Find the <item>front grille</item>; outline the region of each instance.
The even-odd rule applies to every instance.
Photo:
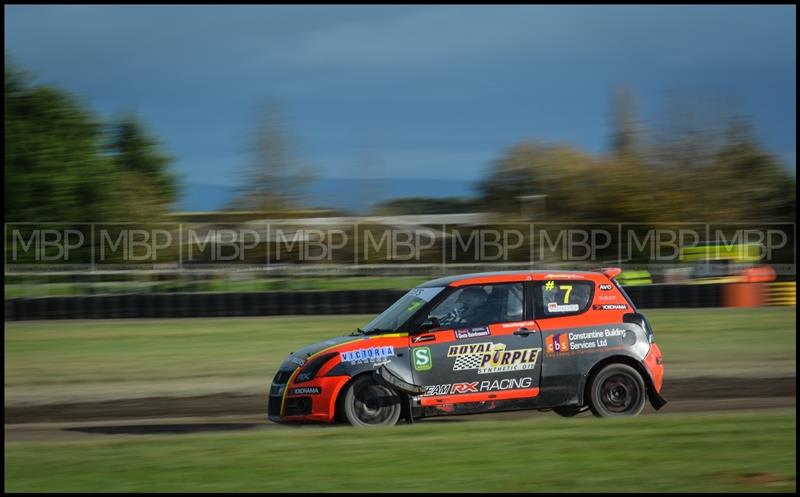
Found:
[[[280,418],[282,396],[269,396],[268,403],[268,417],[275,418]]]
[[[281,407],[284,390],[294,370],[282,370],[277,372],[270,387],[269,393],[267,411],[268,409],[268,417],[274,420],[279,421],[281,414]]]
[[[311,397],[293,397],[286,400],[285,416],[303,415],[307,415],[311,413],[312,403]]]

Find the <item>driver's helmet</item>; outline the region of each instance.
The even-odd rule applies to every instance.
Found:
[[[488,299],[487,293],[481,287],[466,287],[460,294],[455,304],[452,312],[454,320],[464,323],[471,322],[480,316]]]

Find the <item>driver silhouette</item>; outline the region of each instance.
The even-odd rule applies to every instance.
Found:
[[[488,295],[481,287],[466,287],[459,295],[451,311],[439,320],[443,325],[455,327],[457,326],[464,327],[479,326],[488,324]]]

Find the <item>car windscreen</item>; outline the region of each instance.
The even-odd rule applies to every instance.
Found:
[[[446,287],[425,287],[412,289],[369,323],[364,329],[365,332],[395,331],[421,308],[428,302],[441,292]]]

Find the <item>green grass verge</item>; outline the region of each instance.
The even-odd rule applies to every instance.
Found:
[[[359,431],[346,427],[277,428],[265,431],[198,435],[100,437],[60,443],[23,442],[5,443],[5,487],[7,491],[110,492],[195,491],[308,492],[312,491],[381,492],[391,491],[526,492],[553,491],[590,492],[665,491],[691,492],[796,491],[795,410],[752,413],[701,415],[659,415],[626,419],[563,419],[541,416],[509,421],[429,423]]]
[[[652,323],[657,342],[663,351],[667,377],[726,376],[756,376],[767,377],[794,376],[796,372],[796,307],[791,307],[777,308],[755,308],[683,309],[679,310],[657,309],[642,311]]]
[[[186,396],[223,392],[263,393],[281,361],[291,352],[305,345],[348,332],[368,322],[371,316],[344,316],[181,319],[14,322],[5,323],[5,392],[7,405],[170,395]],[[796,370],[796,329],[794,308],[763,308],[759,309],[647,310],[665,358],[666,378],[697,376],[793,376]]]

